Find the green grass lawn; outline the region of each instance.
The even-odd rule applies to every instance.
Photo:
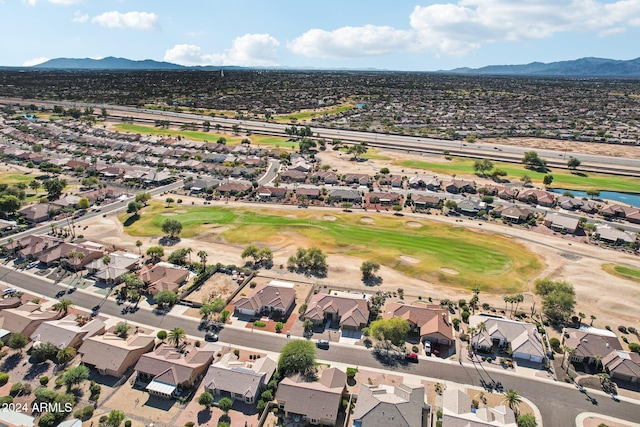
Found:
[[[339,253],[377,261],[382,264],[396,269],[410,276],[445,285],[470,289],[476,286],[486,292],[517,292],[523,290],[530,277],[541,269],[540,260],[520,244],[498,235],[491,235],[435,222],[421,221],[422,227],[418,228],[407,226],[408,218],[373,215],[374,224],[363,223],[361,214],[351,213],[334,213],[335,221],[325,220],[315,212],[286,212],[275,209],[249,209],[214,207],[194,207],[176,206],[169,208],[160,203],[154,203],[144,209],[138,221],[132,221],[129,214],[120,214],[120,219],[125,225],[125,231],[132,236],[153,236],[162,234],[161,225],[168,218],[178,219],[183,225],[182,237],[195,237],[206,233],[209,226],[229,226],[221,235],[230,244],[243,245],[253,242],[261,242],[275,246],[282,244],[282,240],[317,246],[329,253]],[[413,258],[415,262],[408,262],[401,259],[402,255]],[[442,268],[454,269],[458,274],[445,273]]]
[[[279,122],[285,122],[287,123],[293,120],[302,121],[325,115],[333,115],[348,111],[349,111],[355,108],[353,105],[342,105],[330,109],[322,110],[308,111],[296,113],[285,115],[280,115],[273,117],[274,121]]]
[[[292,149],[298,146],[298,143],[290,141],[284,138],[263,135],[239,136],[235,136],[219,134],[212,132],[192,131],[184,130],[164,129],[148,126],[125,124],[114,125],[118,131],[136,133],[145,135],[180,136],[183,138],[196,141],[211,142],[216,142],[219,138],[224,137],[227,145],[237,145],[241,143],[242,139],[247,138],[251,140],[253,145],[268,146],[272,148],[288,149]]]
[[[547,173],[551,174],[554,179],[551,187],[573,190],[583,190],[595,189],[601,191],[615,191],[632,193],[640,191],[640,179],[636,178],[593,173],[589,173],[584,176],[572,173],[567,170],[551,170],[546,173],[537,172],[526,169],[522,166],[509,163],[494,162],[494,166],[507,172],[507,179],[519,181],[522,176],[527,175],[537,184],[542,184],[543,178]],[[440,174],[450,175],[454,174],[476,175],[473,168],[474,160],[454,158],[450,161],[444,162],[431,162],[416,160],[398,161],[394,164],[404,167],[427,170]]]
[[[35,178],[31,175],[29,175],[7,172],[2,172],[0,175],[0,182],[11,185],[12,184],[23,183],[28,184]]]
[[[604,264],[602,267],[604,271],[610,274],[621,278],[630,280],[635,282],[640,283],[640,268],[636,268],[613,264]]]

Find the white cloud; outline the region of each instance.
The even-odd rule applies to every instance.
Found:
[[[399,30],[386,26],[379,26],[368,25],[361,27],[343,27],[333,31],[326,31],[319,29],[311,29],[288,44],[289,49],[294,53],[310,57],[330,58],[361,57],[379,55],[399,50],[405,50],[414,43],[414,34],[409,31]]]
[[[30,67],[36,65],[41,64],[49,60],[51,58],[43,57],[37,57],[39,58],[34,58],[26,61],[22,64],[23,66]]]
[[[89,16],[87,14],[83,14],[79,11],[76,11],[72,20],[72,22],[79,23],[85,23],[89,20]]]
[[[331,58],[360,57],[384,54],[404,50],[433,52],[438,55],[466,55],[480,48],[483,44],[548,38],[561,32],[592,33],[604,36],[623,32],[630,26],[640,26],[640,0],[618,0],[613,2],[602,0],[461,0],[454,2],[433,4],[428,6],[416,6],[409,17],[409,29],[404,30],[385,26],[342,27],[331,31],[316,29],[309,30],[289,43],[288,47],[293,53],[310,57]]]
[[[277,40],[268,34],[246,34],[235,39],[234,40],[231,48],[226,50],[222,53],[215,53],[209,54],[203,53],[201,48],[196,45],[183,44],[177,45],[166,51],[163,60],[183,65],[228,65],[251,66],[264,66],[277,64],[277,49],[280,44]]]
[[[149,30],[156,29],[158,19],[157,14],[145,12],[129,12],[123,13],[116,11],[110,11],[94,17],[91,21],[107,28],[124,28],[142,30]]]

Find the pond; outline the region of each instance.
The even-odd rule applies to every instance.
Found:
[[[625,193],[617,192],[605,191],[601,191],[598,199],[611,200],[624,204],[633,206],[640,207],[640,194]],[[583,191],[578,191],[562,189],[553,189],[554,193],[562,194],[568,191],[578,198],[591,198]]]

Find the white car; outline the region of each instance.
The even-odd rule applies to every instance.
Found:
[[[427,356],[431,355],[432,349],[431,343],[429,340],[425,340],[427,341],[424,341],[424,347],[425,353]]]
[[[3,292],[4,295],[12,295],[18,292],[17,289],[13,288],[7,288],[9,289],[5,289]]]

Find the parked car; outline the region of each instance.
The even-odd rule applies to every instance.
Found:
[[[327,340],[319,340],[315,343],[318,348],[325,349],[329,349],[329,341]]]
[[[36,267],[39,263],[39,261],[34,261],[30,263],[25,267],[28,269],[30,269]]]
[[[205,335],[205,341],[212,342],[217,342],[219,338],[217,334],[211,332],[207,332]]]
[[[405,355],[405,359],[411,362],[417,363],[419,361],[418,356],[416,353],[406,353]]]
[[[430,341],[429,340],[425,340],[427,341],[424,341],[424,347],[425,355],[430,356],[432,352],[432,346]]]
[[[18,292],[17,289],[13,288],[8,288],[3,291],[3,295],[12,295]]]

